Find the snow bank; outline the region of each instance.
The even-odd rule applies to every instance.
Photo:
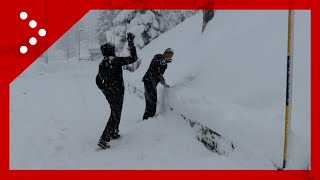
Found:
[[[209,23],[205,32],[201,36],[201,13],[191,18],[154,40],[140,52],[140,57],[143,61],[139,69],[126,77],[129,83],[143,90],[143,84],[141,80],[155,54],[162,53],[168,47],[173,48],[175,52],[173,63],[169,64],[165,76],[167,82],[171,87],[167,104],[192,119],[196,119],[203,124],[241,144],[247,144],[258,151],[264,152],[276,164],[281,165],[282,161],[286,76],[287,28],[287,11],[218,11],[213,20]],[[310,59],[309,46],[310,42],[309,35],[307,31],[310,26],[310,20],[306,21],[310,16],[309,12],[297,12],[297,24],[304,28],[296,28],[295,36],[299,37],[295,39],[294,65],[295,73],[293,99],[300,99],[300,101],[293,101],[292,127],[305,139],[301,141],[304,151],[300,151],[300,155],[307,157],[310,152],[310,143],[302,143],[310,140],[310,116],[306,107],[308,103],[307,90],[311,83],[304,81],[310,79],[308,74],[311,70],[308,66]],[[294,163],[293,168],[306,168],[306,161],[300,161],[300,163]],[[158,88],[158,94],[161,98],[163,88],[159,83]]]

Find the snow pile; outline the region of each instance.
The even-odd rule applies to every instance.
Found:
[[[165,77],[167,82],[171,87],[167,104],[189,117],[196,120],[240,144],[246,144],[258,151],[263,152],[273,161],[280,166],[282,162],[284,117],[285,106],[286,70],[287,34],[287,11],[218,11],[213,21],[209,22],[206,31],[201,36],[201,13],[190,18],[180,25],[153,41],[140,52],[142,61],[140,68],[135,72],[127,76],[128,82],[143,91],[143,84],[141,80],[155,54],[162,53],[168,47],[173,48],[175,52],[173,63],[169,64]],[[295,36],[299,37],[295,41],[294,62],[295,75],[294,82],[294,99],[301,99],[293,102],[293,110],[301,114],[293,113],[292,120],[292,131],[299,133],[300,140],[295,141],[300,145],[300,155],[291,168],[305,168],[309,162],[310,148],[310,115],[305,106],[309,104],[307,96],[310,85],[300,79],[308,79],[310,70],[305,59],[310,59],[309,48],[310,39],[308,37],[307,29],[296,28]],[[310,21],[304,21],[310,14],[297,11],[296,26],[310,27]],[[160,100],[163,88],[160,84],[157,89]],[[300,111],[301,108],[307,111]]]

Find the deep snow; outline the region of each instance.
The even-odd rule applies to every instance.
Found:
[[[97,89],[94,80],[99,62],[51,61],[46,65],[39,59],[11,84],[10,103],[10,169],[17,169],[275,169],[274,164],[281,167],[282,161],[286,71],[287,19],[287,11],[217,11],[213,21],[209,23],[205,32],[201,36],[201,13],[193,16],[153,41],[138,53],[142,63],[137,71],[124,73],[126,83],[143,90],[142,77],[148,67],[153,56],[169,47],[175,50],[174,61],[168,67],[165,77],[171,88],[165,89],[158,84],[158,99],[162,100],[162,93],[166,90],[167,96],[164,107],[172,107],[179,112],[207,126],[235,142],[236,149],[228,155],[220,156],[207,150],[195,137],[195,133],[186,122],[174,113],[165,112],[150,120],[141,122],[145,103],[126,90],[122,120],[120,125],[121,139],[111,142],[111,149],[95,152],[97,141],[109,115],[109,107],[102,93]],[[295,30],[292,129],[289,153],[289,169],[308,169],[310,161],[310,11],[296,11]]]

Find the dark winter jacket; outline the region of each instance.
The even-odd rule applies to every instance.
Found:
[[[96,77],[96,83],[98,87],[102,90],[110,91],[111,89],[113,92],[118,91],[119,93],[123,93],[124,91],[123,73],[122,66],[126,65],[131,64],[137,61],[137,55],[135,46],[133,46],[129,49],[130,51],[130,56],[128,57],[124,57],[108,56],[107,54],[99,65],[99,69],[98,73]]]
[[[167,63],[166,63],[162,54],[159,54],[155,55],[151,62],[149,67],[145,75],[144,76],[142,81],[145,82],[150,82],[154,84],[156,86],[160,81],[164,82],[163,74],[167,68]]]

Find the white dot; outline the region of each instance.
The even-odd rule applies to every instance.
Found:
[[[29,39],[29,42],[31,45],[35,45],[37,43],[37,39],[33,37]]]
[[[27,19],[28,15],[26,12],[21,12],[20,14],[20,18],[23,20]]]
[[[29,23],[29,25],[31,28],[35,28],[37,26],[37,22],[33,20],[32,19]]]
[[[28,50],[29,49],[25,46],[21,46],[20,48],[20,52],[23,54],[25,54]]]
[[[41,37],[42,35],[42,37],[46,35],[46,30],[44,29],[40,29],[38,32]]]

